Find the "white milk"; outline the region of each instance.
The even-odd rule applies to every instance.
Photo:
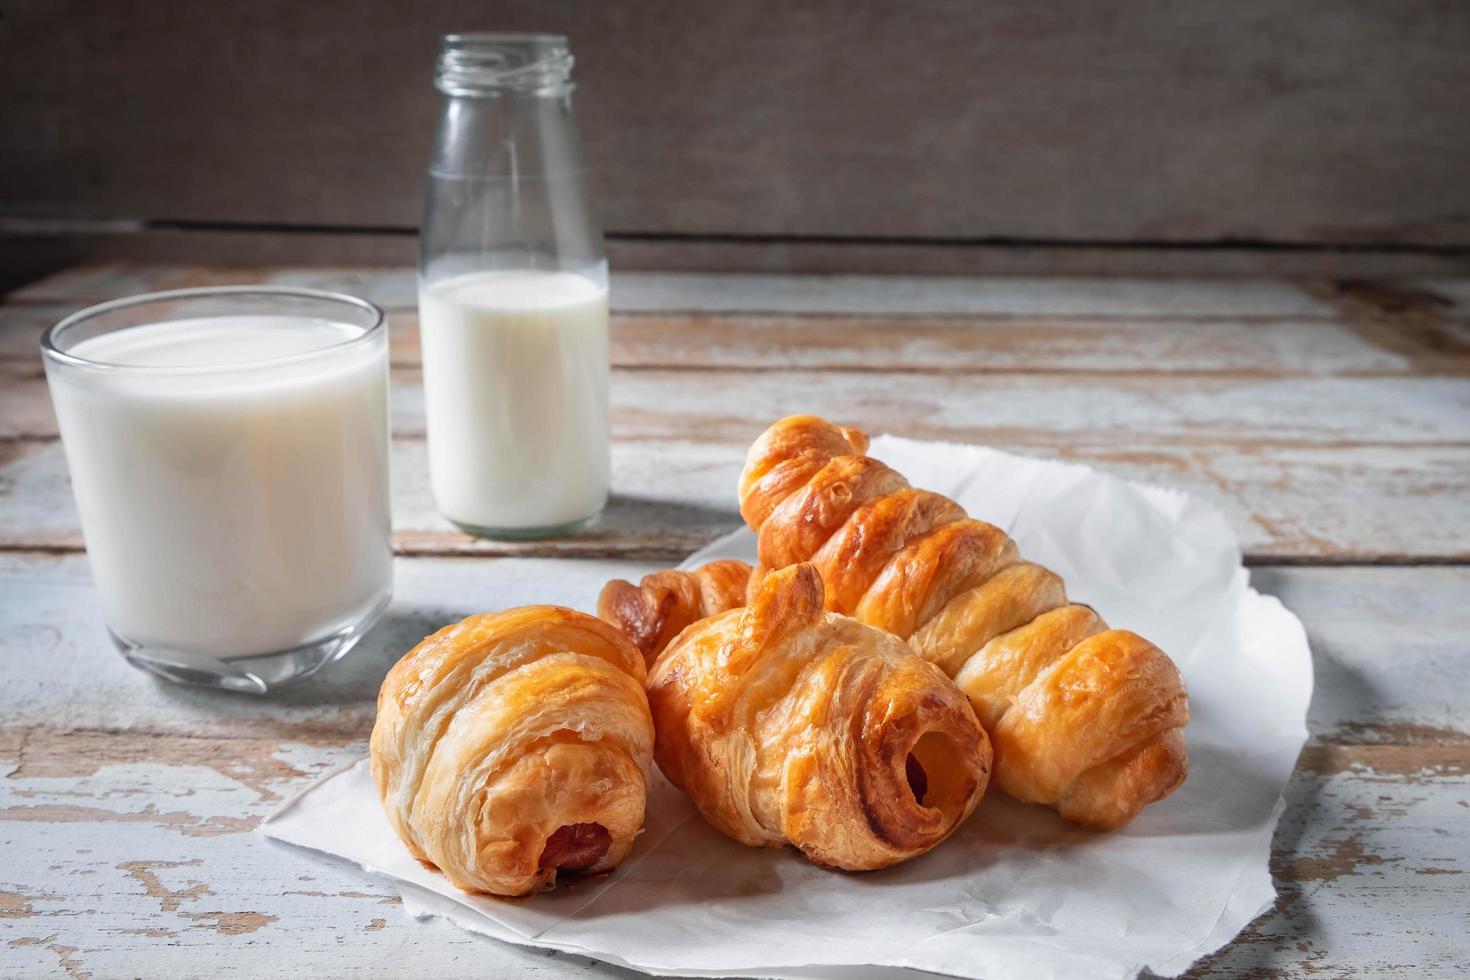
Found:
[[[431,484],[439,511],[457,523],[480,531],[548,528],[585,519],[603,508],[609,488],[608,383],[609,363],[607,294],[604,287],[578,274],[544,271],[494,271],[451,277],[420,288],[420,307],[426,415]]]
[[[68,352],[89,360],[177,371],[128,373],[65,367],[47,369],[93,572],[111,629],[129,642],[221,657],[273,653],[313,642],[358,622],[386,598],[391,585],[387,452],[386,347],[383,336],[337,351],[306,354],[362,335],[360,327],[301,317],[237,316],[167,322],[127,328],[80,342]],[[305,354],[293,361],[266,360]]]

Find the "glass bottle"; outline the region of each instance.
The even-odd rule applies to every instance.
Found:
[[[443,38],[436,76],[444,107],[429,173],[421,243],[419,294],[430,482],[439,511],[469,534],[505,538],[542,537],[564,532],[594,518],[605,504],[609,487],[607,270],[602,238],[586,182],[571,103],[571,58],[566,37],[552,35],[468,34]]]

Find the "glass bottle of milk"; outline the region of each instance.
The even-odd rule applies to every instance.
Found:
[[[571,105],[571,58],[566,37],[551,35],[467,34],[443,38],[435,83],[444,96],[444,111],[430,167],[421,245],[419,300],[429,464],[432,490],[440,512],[468,533],[499,538],[543,537],[566,531],[594,518],[606,503],[609,487],[607,268],[601,234],[587,185]]]

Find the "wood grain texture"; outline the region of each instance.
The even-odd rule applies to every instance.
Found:
[[[186,949],[189,972],[362,974],[411,954],[415,972],[432,969],[446,976],[622,976],[590,961],[523,951],[403,917],[390,887],[340,862],[324,862],[261,840],[250,832],[282,797],[363,752],[377,684],[394,657],[439,623],[468,611],[540,599],[588,607],[606,574],[634,575],[648,565],[544,560],[469,562],[440,558],[399,560],[397,597],[388,619],[331,676],[274,700],[248,699],[158,685],[126,666],[104,639],[82,557],[0,556],[0,656],[31,667],[0,690],[0,842],[12,859],[0,889],[0,960],[7,972],[166,973]],[[1464,568],[1293,569],[1257,569],[1255,581],[1301,613],[1313,642],[1318,687],[1309,718],[1313,736],[1287,792],[1287,808],[1272,849],[1280,902],[1236,943],[1195,970],[1193,976],[1238,976],[1255,971],[1374,975],[1411,962],[1420,976],[1450,975],[1470,952],[1459,919],[1466,860],[1453,833],[1470,793],[1470,733],[1466,733],[1465,609],[1455,601],[1470,585]],[[1342,724],[1344,718],[1373,720],[1369,729]]]
[[[1223,509],[1255,564],[1251,580],[1302,616],[1312,645],[1316,681],[1307,744],[1289,788],[1271,859],[1280,900],[1235,942],[1191,971],[1194,977],[1456,975],[1470,959],[1464,916],[1467,864],[1457,829],[1470,819],[1470,538],[1469,286],[1458,278],[1387,282],[1009,280],[667,276],[621,276],[616,287],[614,501],[601,523],[555,544],[506,547],[457,535],[435,513],[427,489],[410,270],[231,269],[156,265],[75,269],[12,294],[0,311],[0,570],[0,975],[380,974],[387,963],[444,976],[631,977],[590,960],[517,949],[404,916],[391,888],[353,868],[266,843],[252,832],[267,811],[324,771],[363,754],[380,679],[394,659],[433,629],[468,613],[548,600],[588,609],[606,578],[635,577],[739,524],[730,495],[747,440],[778,412],[825,411],[881,431],[989,442],[1189,489]],[[398,551],[394,603],[380,625],[328,676],[268,700],[159,685],[126,665],[108,643],[92,589],[34,344],[45,324],[85,303],[144,289],[243,280],[326,286],[369,295],[395,310],[393,492]],[[1301,567],[1270,562],[1399,562],[1400,566]]]
[[[645,561],[536,558],[466,560],[448,557],[403,557],[396,560],[394,604],[379,625],[327,678],[262,700],[154,683],[124,662],[108,643],[83,555],[0,554],[0,585],[8,600],[0,606],[0,651],[7,664],[27,663],[27,670],[10,670],[0,692],[0,715],[7,726],[255,739],[283,736],[334,744],[365,738],[370,730],[378,685],[391,663],[426,635],[467,615],[541,601],[592,610],[600,588],[610,577],[637,578],[657,565]],[[1470,672],[1462,668],[1470,649],[1470,609],[1460,599],[1470,587],[1470,568],[1421,566],[1330,569],[1273,566],[1253,570],[1253,585],[1285,601],[1305,622],[1311,642],[1318,686],[1308,717],[1314,745],[1470,747]]]
[[[1252,560],[1463,560],[1470,542],[1442,531],[1459,519],[1470,484],[1470,324],[1459,279],[1407,284],[1204,280],[1070,280],[640,275],[616,277],[613,333],[616,496],[601,522],[566,539],[529,546],[491,543],[461,536],[436,515],[426,484],[413,272],[405,269],[253,269],[111,265],[71,270],[18,291],[0,315],[0,547],[76,549],[81,542],[34,344],[45,326],[79,305],[135,291],[247,281],[347,290],[393,308],[395,524],[401,553],[613,555],[674,558],[739,525],[728,494],[745,445],[772,417],[793,410],[818,411],[884,432],[985,442],[1030,454],[1087,461],[1135,479],[1180,486],[1208,499],[1228,514]]]
[[[1450,278],[1413,282],[1252,279],[934,278],[855,276],[781,276],[618,273],[613,277],[613,355],[616,365],[757,368],[789,367],[956,371],[1130,371],[1314,374],[1464,371],[1470,352],[1470,304],[1459,299],[1470,281]],[[68,269],[9,293],[0,311],[0,359],[32,358],[43,328],[87,304],[147,291],[229,284],[312,287],[362,296],[387,308],[392,316],[394,359],[400,365],[418,364],[417,280],[412,268],[327,268],[104,264]]]
[[[0,838],[15,857],[0,893],[0,961],[11,975],[44,975],[64,969],[99,976],[185,972],[252,976],[329,971],[333,976],[380,975],[409,959],[413,969],[443,976],[628,976],[599,963],[526,951],[462,933],[444,924],[415,925],[404,916],[390,886],[340,862],[327,862],[263,841],[250,832],[278,796],[364,751],[361,742],[334,749],[285,743],[270,747],[278,774],[256,788],[195,761],[202,752],[233,757],[262,750],[258,743],[205,739],[181,757],[168,745],[121,735],[91,744],[110,748],[99,754],[73,733],[29,732],[23,761],[14,752],[0,759],[11,775],[0,788]],[[1280,895],[1277,905],[1238,941],[1191,972],[1193,976],[1289,975],[1379,976],[1412,967],[1415,976],[1455,976],[1468,955],[1463,928],[1464,857],[1448,827],[1464,819],[1460,803],[1470,792],[1466,753],[1418,751],[1406,763],[1381,750],[1308,751],[1287,790],[1287,808],[1274,841],[1272,864]]]
[[[1470,320],[1470,276],[1381,279],[1249,277],[1130,277],[1001,275],[941,276],[831,274],[816,275],[643,272],[614,269],[610,299],[614,313],[774,314],[867,317],[892,315],[1103,319],[1136,318],[1143,321],[1224,319],[1258,324],[1272,318],[1277,320],[1329,318],[1346,323],[1377,321],[1400,327],[1409,322],[1460,323]],[[131,261],[78,264],[8,290],[2,300],[11,305],[49,304],[73,308],[143,292],[215,285],[264,285],[308,287],[355,294],[394,312],[413,312],[417,303],[417,275],[412,265],[274,265],[267,263],[191,263]]]
[[[987,314],[1121,316],[1205,315],[1244,317],[1332,313],[1339,290],[1326,281],[1295,282],[1278,278],[1103,278],[1099,277],[786,275],[613,271],[611,301],[615,312],[764,312],[834,314]],[[411,265],[373,266],[316,266],[253,264],[115,262],[78,265],[51,274],[6,293],[6,303],[45,302],[82,305],[147,291],[227,284],[298,286],[348,292],[392,310],[411,310],[417,305],[417,273]],[[1414,290],[1442,306],[1449,300],[1427,288]],[[1459,279],[1434,280],[1446,295]],[[1394,295],[1392,288],[1382,287],[1385,300]]]
[[[578,60],[578,108],[609,229],[658,233],[1097,240],[1267,239],[1324,242],[1467,242],[1466,127],[1454,125],[1469,79],[1470,15],[1454,0],[1348,5],[1328,1],[1181,5],[1145,0],[1104,8],[1078,0],[1051,4],[857,3],[564,3],[500,2],[490,11],[468,0],[439,0],[419,5],[263,2],[195,5],[28,0],[7,7],[0,75],[9,99],[0,144],[20,150],[0,157],[0,211],[14,215],[410,227],[418,221],[423,164],[439,108],[429,77],[438,34],[470,27],[569,32]]]
[[[1459,560],[1470,558],[1470,540],[1443,531],[1464,520],[1464,501],[1470,494],[1470,447],[1159,446],[1074,451],[1038,444],[1013,447],[1034,455],[1088,462],[1128,478],[1186,489],[1219,508],[1234,527],[1250,561],[1333,562]],[[730,490],[743,462],[744,446],[671,441],[614,443],[613,496],[597,523],[564,537],[544,542],[496,542],[462,535],[437,514],[427,482],[426,445],[419,439],[398,439],[392,446],[393,515],[396,547],[401,554],[524,555],[676,559],[741,525]],[[61,447],[53,440],[0,440],[0,549],[78,550],[82,541]]]
[[[1470,370],[1470,322],[1441,316],[1415,323],[1410,317],[1149,315],[1097,316],[995,313],[934,315],[901,312],[883,315],[696,312],[683,313],[633,312],[612,314],[611,361],[617,367],[911,371],[964,374],[1017,372],[1230,374],[1256,376],[1419,374],[1463,374]],[[0,360],[34,362],[43,330],[80,307],[61,303],[16,303],[0,306]],[[396,367],[420,365],[419,321],[415,311],[391,312],[391,356]]]
[[[1448,320],[1431,324],[1415,334],[1377,337],[1362,324],[1345,324],[1331,317],[1118,316],[987,314],[922,314],[856,315],[756,313],[648,313],[615,313],[611,320],[611,355],[614,366],[770,370],[916,371],[966,374],[1015,372],[1228,374],[1264,376],[1462,373],[1470,369],[1470,325]],[[45,303],[0,305],[0,360],[34,361],[41,333],[76,308],[70,305]],[[396,310],[391,315],[391,358],[396,367],[416,367],[421,363],[418,315]]]

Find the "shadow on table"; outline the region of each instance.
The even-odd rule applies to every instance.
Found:
[[[1335,818],[1322,796],[1324,777],[1297,769],[1285,791],[1286,807],[1273,836],[1270,861],[1272,880],[1277,892],[1276,901],[1229,943],[1198,961],[1191,968],[1189,976],[1255,976],[1274,975],[1307,957],[1312,949],[1312,937],[1321,935],[1322,920],[1314,912],[1310,896],[1303,882],[1284,876],[1294,856],[1301,852],[1310,825],[1315,821]]]
[[[587,527],[567,536],[572,540],[583,537],[606,538],[627,548],[627,542],[631,541],[635,546],[643,539],[652,537],[660,541],[690,541],[689,551],[744,524],[733,500],[734,475],[731,476],[732,498],[728,507],[716,507],[693,502],[613,493],[603,511]]]
[[[287,689],[272,697],[284,704],[335,704],[375,700],[384,677],[396,662],[423,639],[445,626],[471,615],[471,611],[443,608],[400,610],[390,608],[357,646],[340,661],[298,687]]]
[[[1125,830],[1099,834],[1065,822],[1050,808],[1017,802],[993,787],[973,817],[954,836],[920,858],[880,871],[853,874],[818,869],[790,848],[754,850],[725,839],[696,816],[662,836],[651,832],[652,847],[592,901],[580,902],[571,917],[595,930],[613,928],[626,917],[662,912],[672,928],[704,928],[708,921],[719,922],[722,934],[760,929],[773,913],[807,924],[836,943],[861,943],[868,932],[892,930],[892,909],[910,909],[911,925],[902,930],[904,940],[917,942],[949,929],[1001,934],[1020,928],[1042,935],[1054,933],[1080,903],[1106,905],[1125,927],[1130,921],[1126,908],[1169,904],[1182,886],[1176,873],[1139,862],[1143,853],[1198,853],[1203,887],[1217,893],[1222,908],[1240,867],[1227,857],[1236,846],[1246,849],[1275,806],[1284,761],[1279,756],[1245,757],[1214,745],[1191,746],[1196,780],[1193,790],[1149,809]],[[1293,845],[1292,828],[1277,830],[1278,844]],[[1162,851],[1142,847],[1147,838],[1161,838]],[[1219,837],[1195,846],[1190,838]]]
[[[155,679],[155,690],[158,695],[181,706],[206,707],[217,705],[221,717],[247,717],[286,708],[362,705],[371,714],[382,681],[393,664],[422,639],[442,627],[465,617],[469,612],[449,609],[396,610],[390,608],[356,646],[345,654],[341,660],[325,667],[316,675],[297,685],[261,696],[178,685]]]

